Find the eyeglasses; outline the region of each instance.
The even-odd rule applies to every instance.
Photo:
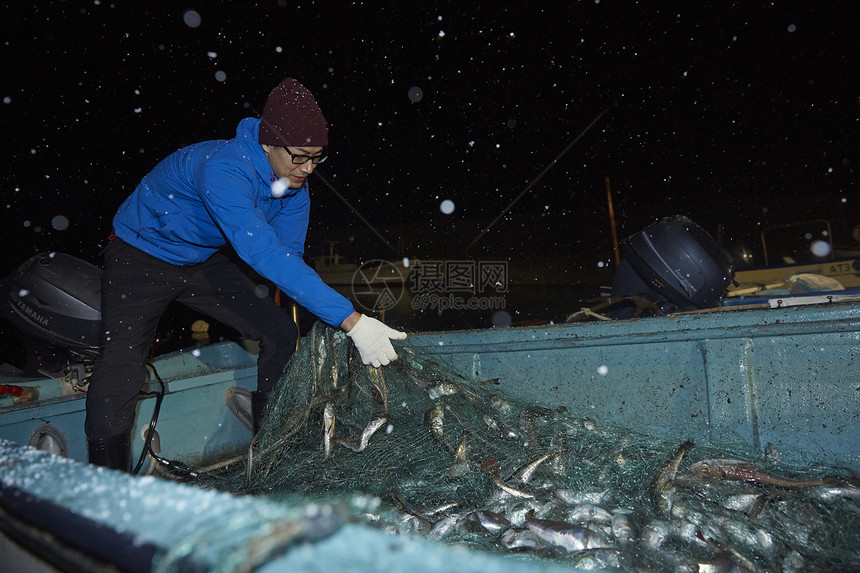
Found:
[[[289,151],[285,146],[284,148],[287,153],[291,158],[293,164],[297,164],[299,165],[304,164],[311,160],[314,165],[324,162],[328,156],[323,153],[314,156],[294,154]]]

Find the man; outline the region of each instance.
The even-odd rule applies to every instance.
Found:
[[[105,254],[101,306],[105,346],[91,378],[87,396],[86,430],[90,463],[130,471],[129,441],[138,394],[147,376],[145,365],[158,321],[173,300],[205,313],[260,344],[257,390],[252,393],[252,416],[256,433],[268,398],[296,347],[297,325],[268,297],[256,295],[254,284],[219,250],[229,243],[247,264],[329,325],[343,327],[356,346],[365,364],[386,365],[397,356],[389,339],[404,339],[406,335],[356,311],[348,300],[323,283],[302,258],[309,217],[308,177],[324,158],[328,139],[327,124],[312,94],[297,81],[288,77],[269,94],[261,119],[243,118],[233,139],[202,142],[176,151],[158,164],[119,208],[113,221],[114,234]]]

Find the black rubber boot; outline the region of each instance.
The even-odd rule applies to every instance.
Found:
[[[261,427],[270,393],[271,392],[253,391],[251,394],[251,406],[253,426],[253,433],[256,435],[259,431]]]
[[[128,472],[131,472],[131,460],[130,439],[128,435],[118,435],[102,440],[88,440],[88,460],[90,464]]]

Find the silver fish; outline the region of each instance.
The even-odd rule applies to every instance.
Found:
[[[742,493],[730,495],[723,500],[722,505],[725,508],[734,511],[739,511],[746,512],[753,508],[762,496],[763,495],[757,492],[755,493]]]
[[[460,388],[455,384],[448,382],[444,382],[427,389],[429,397],[433,400],[439,399],[439,397],[456,394],[460,392]]]
[[[709,551],[715,551],[717,547],[702,530],[702,528],[696,523],[684,520],[676,520],[674,523],[674,532],[677,537],[693,546],[697,546]]]
[[[389,392],[382,368],[370,367],[369,370],[370,378],[374,388],[379,395],[378,398],[383,404],[386,415],[389,413],[389,406],[388,402],[389,396]]]
[[[477,523],[484,529],[492,533],[511,527],[511,523],[507,518],[500,514],[487,510],[477,510],[471,511],[464,515],[464,520],[471,521]]]
[[[564,522],[558,521],[533,519],[526,522],[527,528],[535,532],[539,538],[547,543],[561,547],[571,552],[600,548],[608,548],[612,546],[610,541],[602,534]]]
[[[431,431],[438,439],[443,440],[444,436],[444,423],[445,409],[441,404],[437,404],[428,411],[425,417],[426,420],[430,426]]]
[[[553,498],[569,506],[575,506],[582,503],[600,504],[607,500],[609,496],[609,490],[576,490],[559,488],[552,491]]]
[[[339,366],[336,352],[332,352],[331,355],[332,360],[331,369],[332,387],[336,390],[338,387]],[[328,327],[326,330],[328,348],[333,349],[335,348],[334,343],[334,329]]]
[[[395,506],[405,516],[409,516],[413,519],[409,520],[418,532],[425,533],[432,531],[434,525],[425,515],[410,504],[399,492],[395,492],[392,496],[392,500]]]
[[[631,545],[635,542],[636,535],[634,527],[633,518],[629,511],[618,511],[612,516],[611,523],[611,531],[618,544],[623,547]]]
[[[559,452],[549,452],[518,468],[511,477],[509,481],[512,480],[518,481],[522,483],[527,483],[531,478],[540,465],[557,454]]]
[[[427,521],[410,514],[406,513],[399,516],[395,523],[395,528],[394,532],[399,535],[403,535],[408,534],[414,531],[422,535],[427,535],[432,529],[433,524]]]
[[[448,475],[450,477],[459,477],[471,471],[473,465],[467,458],[467,443],[468,433],[464,432],[460,442],[454,453],[454,464],[449,468]]]
[[[601,522],[611,522],[613,517],[611,513],[600,507],[593,504],[586,503],[577,505],[568,515],[567,518],[569,521],[580,522],[594,521]]]
[[[452,509],[459,504],[456,502],[449,502],[435,507],[424,509],[423,513],[428,516],[432,516],[440,514],[445,512],[450,509]]]
[[[381,427],[387,422],[387,418],[381,417],[370,421],[363,430],[358,443],[350,442],[339,439],[335,440],[340,444],[356,452],[361,452],[367,447],[370,437]]]
[[[527,499],[533,499],[535,496],[529,493],[521,491],[510,486],[501,481],[497,476],[493,475],[492,474],[491,479],[494,484],[505,492],[512,496]]]
[[[334,410],[330,402],[327,402],[325,406],[323,417],[324,424],[324,433],[323,437],[324,449],[324,460],[328,459],[331,453],[332,447],[332,443],[335,437],[335,431],[336,419]]]
[[[455,451],[455,462],[462,463],[467,462],[467,443],[468,433],[464,432],[459,443],[457,448]]]
[[[662,520],[651,520],[642,528],[641,535],[641,541],[646,547],[655,548],[660,548],[668,539],[672,533],[673,529],[672,525],[668,521]]]
[[[695,444],[689,440],[681,444],[674,455],[659,471],[652,485],[652,496],[657,509],[667,516],[671,513],[672,505],[672,500],[675,490],[675,485],[674,481],[681,461],[685,455]]]
[[[450,514],[443,517],[434,524],[427,536],[432,539],[442,539],[456,529],[462,518],[462,516],[458,514]]]
[[[516,527],[522,527],[527,519],[535,517],[535,508],[533,504],[527,501],[510,506],[507,510],[506,514],[509,520]]]
[[[844,487],[836,486],[821,486],[809,489],[808,494],[824,502],[832,502],[838,499],[849,499],[860,500],[860,487],[848,486]]]
[[[614,548],[595,548],[578,553],[574,558],[573,563],[574,567],[578,570],[590,570],[599,571],[616,570],[620,568],[620,552]]]
[[[745,571],[752,571],[755,569],[741,569],[732,557],[726,554],[722,554],[711,560],[705,561],[699,561],[697,564],[697,573],[735,573],[742,570]]]
[[[515,528],[509,528],[502,533],[501,538],[501,542],[504,547],[510,550],[531,550],[541,548],[544,544],[535,532],[529,529]]]
[[[506,416],[512,412],[512,407],[509,403],[498,396],[495,395],[490,397],[489,401],[491,406],[501,414]]]

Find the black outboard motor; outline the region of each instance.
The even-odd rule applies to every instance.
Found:
[[[18,332],[27,353],[26,375],[56,377],[68,372],[70,368],[77,370],[76,380],[84,381],[84,369],[89,369],[99,354],[101,342],[101,269],[91,264],[64,253],[42,253],[32,257],[14,272],[0,282],[0,292],[3,298],[2,315]]]
[[[624,256],[617,270],[612,289],[612,297],[641,297],[653,301],[662,313],[666,313],[710,308],[719,305],[726,288],[733,281],[734,273],[729,258],[712,237],[701,227],[686,217],[679,215],[665,218],[650,225],[643,230],[625,239],[622,244]]]

